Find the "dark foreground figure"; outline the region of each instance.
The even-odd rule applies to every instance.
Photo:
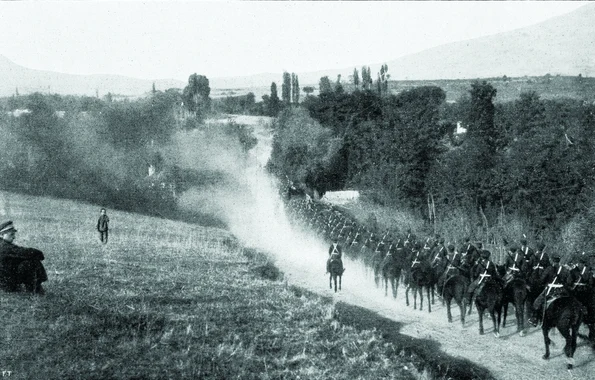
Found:
[[[43,253],[39,250],[32,248],[25,248],[13,244],[17,230],[15,229],[12,221],[8,221],[0,224],[0,289],[9,292],[20,292],[23,284],[28,293],[45,294],[42,283],[48,280],[47,274],[41,262],[44,258]]]
[[[337,239],[334,239],[329,249],[329,259],[327,260],[326,271],[330,274],[329,281],[329,285],[331,290],[333,287],[333,280],[334,282],[334,289],[337,293],[337,278],[338,280],[338,289],[341,290],[341,284],[342,276],[344,269],[342,259],[342,249],[340,245],[338,245]]]
[[[109,218],[106,213],[106,209],[105,208],[101,208],[100,212],[100,216],[97,223],[97,231],[99,232],[99,236],[100,240],[103,244],[107,244],[108,240],[109,226]]]

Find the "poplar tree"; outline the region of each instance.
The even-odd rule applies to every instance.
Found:
[[[289,105],[291,102],[291,76],[288,72],[284,72],[283,74],[282,95],[282,100],[285,105]]]

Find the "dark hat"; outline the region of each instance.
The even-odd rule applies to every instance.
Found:
[[[518,246],[514,245],[511,245],[509,249],[510,251],[514,253],[515,252],[519,249]]]
[[[0,234],[3,234],[12,231],[17,232],[17,231],[14,226],[12,221],[8,221],[1,224],[0,225]]]
[[[558,263],[559,263],[561,259],[560,257],[556,255],[557,256],[552,256],[551,259],[553,262]]]
[[[579,255],[577,262],[579,263],[586,264],[584,265],[588,264],[588,260],[589,261],[587,256],[585,255],[581,255],[580,257]]]
[[[525,246],[526,244],[527,246],[527,239],[525,238],[521,238],[520,241],[521,245]]]
[[[447,248],[449,252],[453,252],[455,249],[454,245],[450,244],[449,244]]]
[[[543,242],[538,242],[536,248],[537,246],[537,250],[542,251],[545,247],[545,243]]]
[[[483,247],[483,243],[479,241],[477,242],[476,243],[476,247],[480,249],[484,248]]]
[[[483,250],[481,253],[481,257],[485,259],[488,259],[490,257],[491,253],[491,252],[487,250]]]

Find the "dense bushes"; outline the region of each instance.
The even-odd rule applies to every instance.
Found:
[[[181,94],[174,89],[163,92],[155,91],[148,97],[135,100],[114,101],[109,96],[102,100],[93,98],[36,94],[0,99],[0,129],[4,137],[0,141],[0,187],[5,190],[78,199],[117,208],[176,218],[188,214],[177,209],[177,197],[192,186],[207,186],[222,181],[225,174],[201,164],[200,157],[193,157],[194,162],[181,162],[180,149],[181,140],[176,135],[206,128],[198,119],[181,107]],[[203,133],[203,139],[193,142],[201,145],[217,138],[227,144],[233,142],[247,151],[257,143],[251,128],[233,122]],[[198,145],[185,148],[196,151]]]
[[[503,223],[504,218],[516,217],[529,236],[534,238],[559,237],[568,231],[569,222],[582,232],[590,219],[586,211],[595,208],[593,191],[595,178],[595,105],[578,100],[564,99],[543,100],[534,92],[523,93],[517,100],[499,104],[496,89],[486,81],[473,83],[467,95],[454,104],[445,103],[445,94],[440,88],[432,86],[413,88],[397,95],[381,96],[371,91],[327,92],[317,97],[308,97],[304,104],[312,118],[320,123],[317,130],[325,132],[324,142],[337,141],[332,151],[340,153],[341,165],[322,160],[310,149],[305,149],[304,141],[314,141],[296,125],[290,137],[283,131],[290,119],[280,118],[275,143],[277,150],[292,154],[273,154],[271,166],[300,181],[304,177],[297,169],[308,168],[308,177],[326,177],[333,184],[318,190],[350,187],[368,191],[371,199],[411,210],[434,223],[450,220],[449,214],[464,215],[478,231],[470,231],[476,234],[490,226]],[[466,128],[468,133],[454,134],[457,123]],[[587,245],[595,239],[583,233]],[[335,173],[334,168],[346,168],[346,173]],[[323,151],[325,144],[312,143]],[[317,181],[308,183],[316,188]]]

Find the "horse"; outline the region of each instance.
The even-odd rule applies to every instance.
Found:
[[[403,266],[401,261],[404,258],[396,256],[401,252],[402,252],[402,248],[393,249],[394,245],[392,243],[386,255],[381,264],[381,268],[382,274],[385,290],[385,298],[388,294],[388,285],[390,282],[392,290],[393,298],[397,297],[398,284],[401,273]]]
[[[593,348],[595,348],[595,296],[594,289],[590,286],[586,286],[582,287],[576,287],[572,292],[573,296],[585,307],[586,312],[583,316],[583,323],[588,327],[589,331],[588,339]]]
[[[510,303],[514,304],[517,327],[517,331],[521,337],[525,337],[525,318],[527,307],[527,301],[529,292],[527,283],[521,274],[515,274],[510,271],[505,275],[506,283],[504,287],[502,304],[503,310],[503,314],[502,327],[506,327],[506,320],[508,312],[508,308]],[[498,266],[498,270],[500,273],[504,272],[504,266]]]
[[[419,291],[420,299],[420,311],[423,310],[423,289],[426,288],[428,303],[428,312],[431,312],[430,291],[435,283],[435,273],[429,261],[416,255],[409,269],[406,292],[406,305],[409,306],[409,300],[408,293],[411,287],[413,289],[414,305],[414,309],[417,309],[417,294]]]
[[[491,278],[486,278],[484,284],[479,286],[475,300],[475,304],[479,317],[479,334],[484,335],[483,315],[486,310],[490,313],[494,328],[494,336],[499,338],[499,328],[501,320],[501,316],[503,296],[503,291],[502,286],[499,281]]]
[[[543,266],[538,265],[530,269],[531,271],[527,279],[528,287],[527,298],[528,312],[531,310],[536,299],[537,299],[544,289],[546,284],[542,282],[542,277],[545,270]]]
[[[335,294],[337,291],[337,277],[338,279],[338,289],[341,290],[342,273],[344,273],[344,269],[342,261],[338,254],[333,254],[329,259],[327,265],[327,270],[330,274],[329,281],[329,285],[330,289],[333,289],[333,283],[334,281],[334,286]]]
[[[372,254],[372,264],[374,279],[375,284],[377,288],[380,286],[380,280],[383,273],[383,265],[385,257],[384,251],[382,247],[378,244],[377,248]]]
[[[561,334],[565,339],[566,343],[564,347],[564,352],[567,359],[567,368],[572,370],[574,362],[573,356],[577,346],[577,341],[578,331],[584,317],[584,308],[579,301],[572,297],[563,297],[553,301],[545,311],[542,326],[542,330],[544,338],[545,348],[545,353],[542,358],[546,360],[550,358],[550,350],[549,348],[551,341],[549,337],[549,332],[552,328],[556,327]]]
[[[446,279],[442,288],[442,293],[447,309],[447,314],[448,322],[452,323],[451,305],[453,298],[460,308],[460,320],[463,327],[465,323],[466,305],[466,294],[469,284],[469,280],[463,275],[457,274]]]

